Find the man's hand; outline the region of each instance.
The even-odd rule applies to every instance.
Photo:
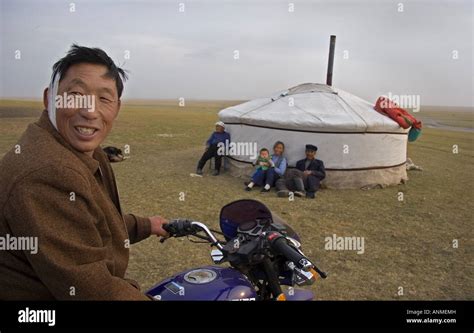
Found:
[[[312,171],[310,170],[305,170],[304,172],[305,176],[306,174],[307,176],[312,174]]]
[[[168,220],[160,216],[151,216],[153,217],[149,217],[149,218],[151,222],[151,234],[163,237],[167,237],[170,235],[162,228],[163,224],[169,223],[168,222]]]

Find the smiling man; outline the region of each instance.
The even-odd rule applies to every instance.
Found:
[[[106,155],[99,146],[110,132],[120,109],[125,74],[103,50],[73,45],[68,54],[54,65],[51,84],[44,92],[44,110],[39,120],[28,127],[18,143],[0,162],[0,236],[12,239],[23,237],[35,237],[38,241],[37,252],[20,248],[0,251],[0,299],[7,300],[145,300],[150,299],[142,293],[135,282],[124,278],[129,258],[129,245],[153,235],[167,236],[161,226],[168,221],[160,216],[146,218],[122,213],[114,175]]]

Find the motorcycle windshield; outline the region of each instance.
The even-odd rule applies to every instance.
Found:
[[[227,241],[233,238],[237,235],[237,229],[239,226],[246,229],[255,226],[258,220],[267,220],[269,219],[274,223],[282,224],[286,229],[287,235],[299,241],[300,239],[296,232],[284,221],[280,217],[273,213],[262,203],[256,200],[245,199],[232,202],[223,207],[220,214],[220,227]]]

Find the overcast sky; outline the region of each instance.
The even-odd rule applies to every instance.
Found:
[[[229,1],[215,0],[137,1],[103,0],[61,1],[1,0],[0,97],[27,97],[40,98],[49,81],[53,63],[65,54],[72,43],[103,48],[117,63],[129,71],[130,78],[125,87],[124,98],[248,99],[265,96],[304,82],[325,82],[329,35],[337,35],[333,85],[372,101],[383,94],[421,95],[421,105],[473,106],[473,0],[425,1],[380,0],[362,1],[280,1],[276,0]],[[180,2],[185,4],[184,12],[180,12]],[[289,3],[294,3],[294,12],[290,12]],[[236,49],[240,59],[234,59]]]

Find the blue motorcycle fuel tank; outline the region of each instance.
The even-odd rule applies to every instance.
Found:
[[[231,301],[234,300],[238,301],[255,300],[257,295],[250,281],[242,274],[233,268],[212,266],[206,266],[197,268],[179,273],[159,283],[145,293],[157,300],[194,300],[198,301],[227,300]]]
[[[244,275],[232,268],[226,268],[214,266],[206,266],[179,273],[157,284],[145,293],[156,300],[171,301],[212,301],[216,300],[221,301],[252,301],[257,300],[257,295],[252,285]],[[310,290],[295,289],[291,292],[285,291],[286,297],[288,301],[307,301],[312,300],[314,296]]]

